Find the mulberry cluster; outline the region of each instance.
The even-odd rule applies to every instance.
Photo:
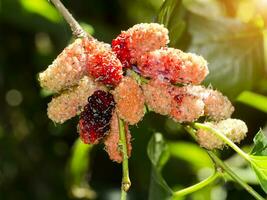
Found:
[[[45,71],[39,74],[40,86],[57,94],[48,105],[48,118],[57,123],[62,123],[79,114],[78,132],[82,141],[87,144],[96,144],[103,141],[107,152],[111,160],[118,162],[123,161],[119,143],[119,130],[118,119],[124,120],[129,157],[131,154],[131,136],[127,125],[136,125],[145,116],[145,105],[151,110],[162,115],[166,115],[181,123],[197,121],[203,115],[217,128],[226,130],[225,135],[235,142],[239,142],[245,135],[245,125],[239,120],[235,121],[229,119],[234,110],[230,101],[218,91],[208,88],[199,85],[209,73],[206,60],[201,56],[191,53],[185,53],[180,50],[166,47],[169,42],[168,31],[164,26],[156,23],[143,23],[134,26],[126,31],[122,31],[120,35],[112,41],[112,45],[106,44],[90,37],[77,39],[67,47],[61,53]],[[200,130],[197,134],[199,143],[204,147],[210,149],[224,146],[222,141],[205,131]],[[214,144],[210,144],[208,138],[212,138]],[[238,128],[244,132],[239,132]]]

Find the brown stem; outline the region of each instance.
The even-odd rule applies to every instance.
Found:
[[[84,30],[79,24],[73,17],[71,14],[65,7],[61,2],[60,0],[50,0],[61,14],[70,26],[71,27],[72,33],[75,37],[79,38],[84,37],[88,37],[92,38],[92,36],[91,36],[85,31]]]

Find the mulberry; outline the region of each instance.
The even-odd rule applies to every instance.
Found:
[[[116,86],[121,81],[123,73],[122,69],[122,65],[120,61],[116,56],[114,52],[113,53],[110,47],[110,46],[104,43],[98,42],[98,48],[94,49],[93,53],[88,55],[87,64],[87,68],[88,72],[91,76],[95,78],[95,80],[109,86]]]
[[[228,138],[232,141],[236,143],[238,143],[246,137],[246,134],[248,130],[246,125],[242,120],[234,119],[228,118],[230,119],[223,120],[219,122],[206,122],[205,124],[210,126],[215,129],[216,129],[221,132]],[[196,134],[198,142],[201,146],[205,148],[210,150],[215,149],[222,149],[225,145],[225,143],[217,136],[215,134],[203,129],[199,129]]]
[[[77,115],[87,103],[87,100],[89,96],[93,94],[93,92],[99,89],[104,89],[104,87],[96,83],[90,78],[86,76],[82,79],[81,79],[78,85],[70,88],[58,96],[53,98],[51,102],[48,105],[47,113],[49,118],[53,121],[57,123],[63,123],[67,120]]]
[[[203,57],[190,53],[185,53],[180,50],[172,48],[163,48],[144,54],[141,58],[138,63],[138,67],[140,71],[141,75],[155,79],[165,80],[175,84],[179,83],[183,84],[187,84],[191,83],[194,84],[198,84],[202,82],[205,78],[209,72],[207,66],[207,62]]]
[[[208,116],[213,120],[217,121],[231,117],[232,114],[234,110],[234,108],[228,98],[225,96],[220,92],[216,90],[206,88],[202,86],[189,86],[191,85],[187,86],[186,85],[188,93],[201,97],[205,104],[205,107],[204,111],[206,116]]]
[[[95,144],[99,142],[103,137],[107,135],[110,129],[110,123],[112,116],[113,111],[115,107],[115,102],[113,97],[110,93],[100,90],[96,90],[88,99],[88,103],[84,108],[83,112],[81,113],[79,122],[78,126],[78,130],[80,134],[80,136],[83,142],[87,144],[89,143],[91,144]]]
[[[63,51],[44,72],[39,73],[39,79],[41,87],[45,88],[53,92],[57,92],[61,90],[77,84],[82,77],[87,74],[86,66],[87,56],[88,52],[86,52],[86,48],[94,49],[96,44],[92,42],[87,38],[83,38],[81,39],[77,39],[71,44],[63,50]]]
[[[142,90],[134,79],[130,77],[124,77],[121,82],[115,89],[113,92],[115,101],[116,103],[116,110],[120,118],[132,125],[137,123],[143,118],[144,114],[144,96]]]
[[[148,84],[146,84],[142,85],[143,92],[145,97],[145,101],[148,107],[154,111],[155,112],[164,115],[168,115],[171,111],[172,97],[169,92],[171,85],[167,83],[163,82],[159,80],[150,80]]]
[[[182,122],[191,122],[197,120],[198,118],[204,114],[204,103],[200,97],[187,93],[184,87],[178,88],[173,87],[172,91],[170,91],[170,92],[172,96],[172,102],[170,115],[175,121]]]
[[[126,31],[123,31],[117,38],[112,41],[112,48],[115,53],[122,63],[124,67],[129,68],[131,67],[131,64],[136,64],[138,59],[145,53],[151,51],[164,47],[169,43],[168,30],[162,25],[155,23],[142,23],[134,26]]]
[[[117,113],[114,113],[111,120],[111,125],[110,132],[104,141],[105,147],[105,149],[108,154],[110,159],[116,162],[121,163],[123,159],[119,144],[119,127],[118,118],[116,114]],[[131,145],[131,135],[127,125],[126,124],[125,129],[127,144],[128,157],[132,156],[131,155],[132,146]]]

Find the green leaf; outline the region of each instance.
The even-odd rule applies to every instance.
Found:
[[[267,156],[267,138],[264,134],[262,130],[260,130],[256,135],[253,140],[254,142],[254,146],[250,154],[254,156]]]
[[[171,198],[173,192],[164,179],[161,174],[161,170],[168,160],[169,156],[168,147],[164,140],[162,135],[159,133],[155,133],[150,140],[147,149],[148,156],[152,164],[152,168],[150,185],[149,194],[149,200],[166,200]]]
[[[89,154],[93,146],[91,145],[85,144],[78,138],[74,144],[71,157],[69,163],[69,165],[67,169],[68,185],[70,189],[72,195],[77,198],[82,198],[91,199],[95,197],[95,193],[90,187],[87,182],[88,182],[86,178],[89,167],[90,158]]]
[[[237,97],[237,101],[243,103],[259,110],[267,113],[267,97],[253,92],[248,91],[244,91]]]
[[[169,46],[179,46],[179,41],[183,34],[186,29],[186,23],[184,19],[186,16],[186,11],[182,3],[182,0],[166,0],[161,7],[161,8],[158,14],[157,21],[159,23],[164,24],[167,29],[168,27],[169,32],[170,42]]]
[[[261,129],[256,135],[253,140],[254,142],[254,146],[250,154],[251,162],[251,164],[259,180],[261,186],[263,190],[267,193],[267,138],[262,131]]]
[[[200,170],[198,169],[206,167],[213,168],[213,166],[214,166],[212,161],[204,149],[201,148],[197,145],[192,143],[186,142],[168,142],[169,149],[171,156],[184,160],[191,164],[196,170]]]
[[[267,156],[252,156],[252,155],[250,156],[252,160],[251,161],[252,166],[260,182],[260,184],[263,190],[267,193]]]
[[[47,0],[20,0],[21,6],[26,10],[29,12],[38,14],[47,19],[55,23],[56,23],[60,22],[61,18],[58,12],[51,6]]]
[[[235,19],[222,17],[212,19],[194,14],[192,14],[188,22],[189,24],[189,32],[192,36],[192,40],[189,46],[188,52],[194,52],[203,56],[208,61],[210,73],[207,77],[205,81],[206,84],[211,84],[216,88],[220,90],[228,96],[234,98],[245,90],[251,90],[264,75],[264,61],[263,38],[262,30],[251,25],[243,23]]]

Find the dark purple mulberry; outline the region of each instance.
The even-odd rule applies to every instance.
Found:
[[[99,142],[103,137],[107,135],[110,129],[110,123],[112,116],[113,111],[115,107],[115,102],[112,94],[109,93],[101,90],[96,90],[88,99],[88,103],[84,108],[83,112],[81,113],[78,128],[81,139],[84,143],[89,144],[87,143],[94,144],[95,144]]]

